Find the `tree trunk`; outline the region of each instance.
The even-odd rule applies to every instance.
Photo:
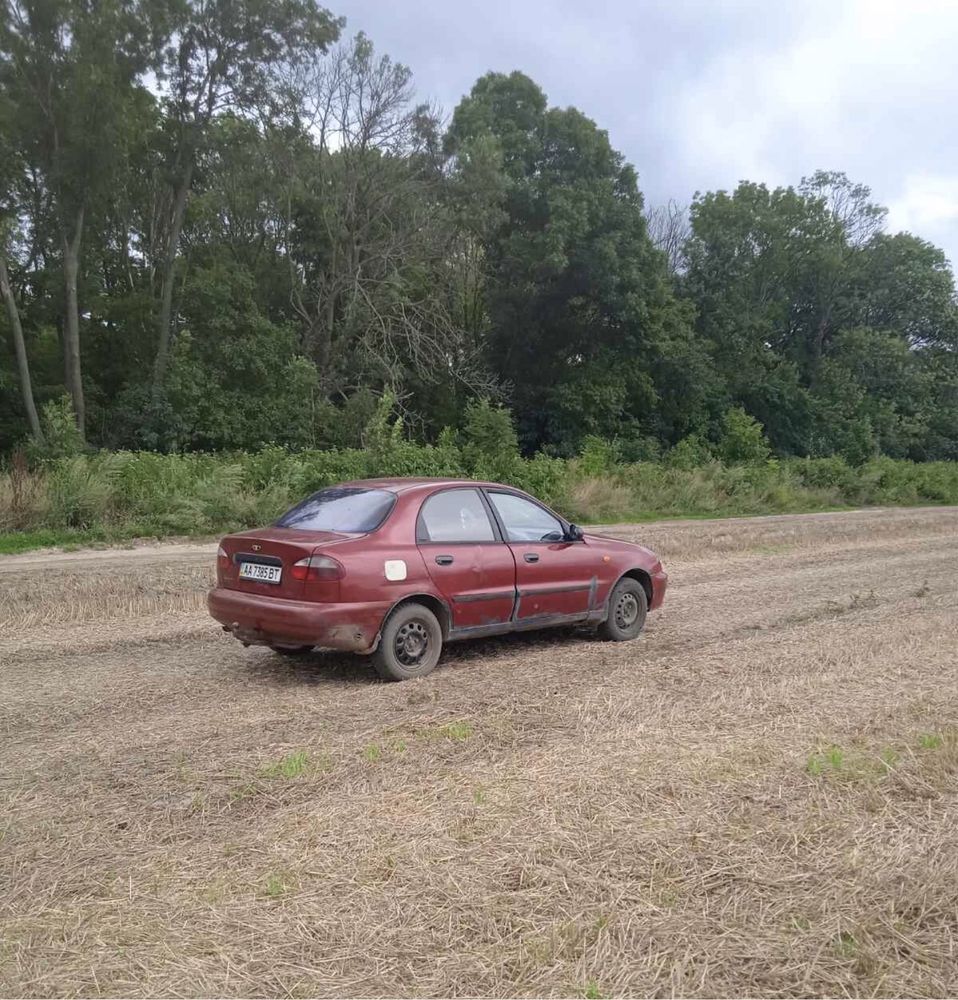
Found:
[[[84,221],[84,209],[80,208],[75,219],[73,237],[69,238],[65,231],[62,237],[65,292],[65,319],[63,341],[65,381],[72,400],[76,421],[82,438],[85,434],[85,407],[82,384],[79,327],[78,289],[79,257]]]
[[[0,255],[0,292],[5,302],[13,334],[15,353],[23,402],[31,433],[37,441],[42,442],[43,437],[34,400],[27,356],[19,313],[4,258]]]
[[[157,350],[154,366],[153,386],[155,392],[161,387],[165,379],[172,336],[172,305],[177,251],[191,185],[194,161],[190,158],[181,177],[175,196],[173,215],[162,267],[160,304],[157,325]]]

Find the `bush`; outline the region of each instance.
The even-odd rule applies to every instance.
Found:
[[[613,522],[627,520],[632,512],[633,498],[631,491],[625,486],[617,483],[606,477],[591,477],[578,480],[571,488],[564,512],[572,521]]]
[[[119,456],[108,456],[104,462],[94,462],[82,455],[58,460],[51,468],[48,485],[50,527],[89,528],[108,520],[114,495],[112,480],[118,466]]]
[[[584,439],[578,462],[578,472],[587,477],[593,477],[605,475],[611,473],[618,463],[617,448],[615,444],[597,436],[590,435]]]
[[[448,431],[435,446],[413,444],[395,432],[396,419],[383,407],[373,436],[375,448],[292,452],[274,445],[255,452],[180,455],[137,452],[82,454],[48,459],[32,470],[22,456],[14,456],[0,476],[0,532],[34,532],[36,538],[49,541],[51,532],[83,532],[113,539],[141,534],[214,534],[270,522],[292,503],[318,489],[336,482],[380,476],[476,476],[510,483],[538,497],[572,519],[586,523],[657,517],[708,516],[785,512],[867,504],[958,503],[958,462],[917,463],[881,457],[854,468],[841,458],[767,460],[728,465],[711,458],[695,468],[683,463],[705,447],[701,439],[687,438],[674,449],[668,462],[613,463],[611,446],[597,438],[587,442],[579,459],[566,460],[539,454],[530,459],[489,452],[492,440],[511,441],[495,410],[479,408],[473,430],[498,426],[495,436],[476,433],[463,447],[472,449],[471,468]]]
[[[669,452],[666,457],[667,464],[676,468],[689,470],[701,467],[710,462],[713,458],[710,446],[700,434],[692,433],[680,440]]]
[[[723,418],[721,435],[716,446],[716,454],[726,465],[753,464],[765,461],[770,456],[770,449],[764,434],[762,424],[739,407],[733,407],[728,410]]]
[[[493,406],[485,399],[479,402],[470,403],[466,408],[464,425],[461,435],[462,460],[465,467],[476,479],[506,479],[514,475],[519,460],[518,441],[510,412],[505,408]]]
[[[28,447],[30,460],[35,464],[78,455],[84,451],[84,442],[76,422],[75,414],[70,396],[65,394],[57,399],[48,401],[41,409],[41,427],[43,434],[42,442],[31,441]]]

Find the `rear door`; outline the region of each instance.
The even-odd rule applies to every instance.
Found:
[[[515,561],[517,577],[518,602],[516,617],[518,621],[542,617],[582,617],[590,610],[597,588],[596,558],[585,541],[564,541],[565,529],[561,521],[545,508],[527,497],[508,491],[486,490]]]
[[[424,500],[417,521],[417,542],[429,575],[450,606],[453,629],[466,629],[509,622],[513,612],[516,590],[516,567],[510,547],[503,542],[485,501],[478,489],[457,487],[435,491]]]

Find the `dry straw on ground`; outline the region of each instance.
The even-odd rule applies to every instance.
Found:
[[[210,556],[206,548],[0,559],[0,992],[6,995],[857,995],[954,995],[958,990],[958,512],[941,509],[618,527],[613,532],[655,544],[669,563],[675,587],[640,643],[608,646],[569,632],[451,647],[436,674],[418,683],[379,685],[361,659],[317,657],[294,663],[231,643],[205,618],[202,603]]]

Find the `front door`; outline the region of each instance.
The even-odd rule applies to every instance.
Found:
[[[451,612],[453,629],[464,629],[508,623],[512,617],[516,595],[516,567],[511,548],[503,542],[479,491],[473,488],[451,488],[432,493],[423,503],[417,523],[417,541],[431,579],[446,600]]]
[[[490,490],[486,493],[496,512],[515,560],[517,577],[518,601],[516,616],[517,621],[539,618],[568,617],[584,617],[592,607],[597,587],[597,565],[586,541],[566,542],[564,526],[552,513],[530,499],[511,492]]]

